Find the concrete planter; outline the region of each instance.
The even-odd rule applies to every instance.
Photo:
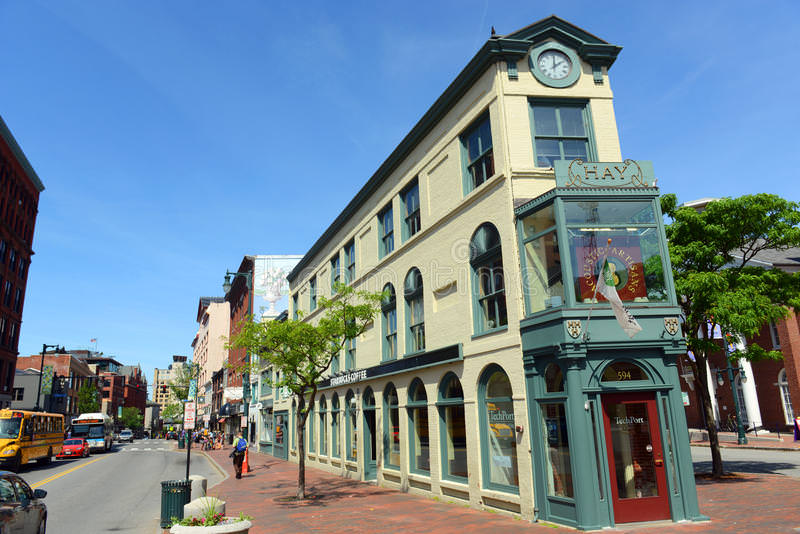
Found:
[[[212,526],[186,526],[176,525],[170,528],[170,534],[247,534],[252,526],[252,523],[248,520],[239,521],[238,518],[231,517],[226,519],[234,522],[220,524]]]

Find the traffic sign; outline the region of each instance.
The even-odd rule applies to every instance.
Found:
[[[195,402],[185,402],[184,421],[184,429],[190,430],[195,428],[196,412],[196,406]]]

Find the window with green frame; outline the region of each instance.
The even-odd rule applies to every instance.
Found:
[[[519,493],[519,484],[515,425],[512,389],[507,375],[499,365],[492,364],[482,373],[478,388],[482,462],[483,470],[483,486],[491,489]]]
[[[327,439],[327,414],[328,416],[327,405],[325,395],[322,395],[319,401],[319,451],[320,455],[328,456]]]
[[[532,118],[531,122],[533,133],[535,161],[536,167],[554,167],[554,161],[561,160],[570,160],[578,158],[586,161],[593,157],[593,150],[590,143],[591,137],[589,111],[586,103],[580,102],[565,103],[561,101],[531,100],[530,107]]]
[[[605,298],[595,292],[596,282],[599,278],[604,257],[607,263],[610,276],[614,281],[616,291],[622,302],[665,302],[669,300],[664,271],[664,257],[667,253],[658,228],[657,218],[653,200],[634,200],[628,201],[614,200],[587,202],[563,199],[562,203],[572,268],[571,288],[577,303],[591,303],[593,298],[605,303]]]
[[[461,137],[461,141],[463,149],[463,159],[465,167],[464,191],[465,195],[478,187],[494,174],[493,147],[489,114],[488,112],[470,126]]]
[[[404,286],[404,293],[406,304],[406,322],[407,326],[406,337],[406,354],[414,353],[425,349],[424,301],[422,276],[418,268],[414,267],[407,274]]]
[[[331,294],[336,294],[335,285],[337,282],[341,282],[341,272],[340,257],[338,253],[330,260],[331,274]]]
[[[300,294],[296,293],[292,296],[292,305],[293,310],[292,312],[292,316],[294,320],[298,320],[299,318],[299,295]]]
[[[507,325],[508,321],[506,303],[502,254],[499,234],[495,226],[489,223],[485,223],[479,227],[473,235],[470,244],[470,262],[473,278],[473,294],[475,309],[475,330],[476,334],[493,330]]]
[[[297,434],[296,403],[293,399],[291,407],[289,435],[290,437],[290,446],[291,450],[295,451],[297,446]]]
[[[383,440],[384,462],[384,466],[400,469],[400,420],[399,403],[396,389],[393,384],[389,383],[384,390],[383,398],[384,402],[384,433]]]
[[[345,341],[345,370],[352,370],[356,368],[356,338],[350,338]]]
[[[393,219],[393,212],[391,203],[381,211],[378,216],[379,224],[379,257],[381,258],[387,255],[394,250]]]
[[[404,224],[403,225],[403,240],[405,241],[420,231],[421,227],[419,191],[419,185],[416,177],[409,186],[401,192],[401,196],[403,207]]]
[[[382,357],[383,361],[393,360],[397,358],[397,321],[396,298],[394,287],[389,282],[383,287],[384,298],[381,303],[383,340],[382,347]]]
[[[316,275],[309,280],[309,311],[314,311],[317,306],[316,279]]]
[[[430,441],[427,396],[424,385],[420,379],[414,378],[409,389],[409,395],[407,403],[407,409],[409,421],[409,468],[413,472],[430,474]]]
[[[345,283],[350,283],[355,280],[356,270],[355,244],[354,240],[352,240],[346,244],[344,248],[345,268]]]
[[[523,272],[523,293],[528,314],[563,305],[564,288],[561,259],[556,230],[556,224],[553,203],[537,208],[532,212],[521,217],[518,221],[518,231],[520,236]]]
[[[464,397],[460,382],[456,375],[449,372],[440,383],[437,405],[440,418],[440,440],[442,467],[442,477],[460,482],[467,483],[468,476],[466,428],[465,420]]]
[[[308,430],[308,438],[306,448],[309,453],[315,453],[315,426],[314,410],[313,406],[308,406],[308,416],[306,420],[306,426]]]
[[[271,374],[271,370],[266,370],[261,373],[260,386],[260,395],[263,396],[271,395],[272,389],[270,383]]]
[[[339,424],[340,416],[339,397],[337,393],[334,392],[331,403],[331,457],[340,458],[341,456],[339,448]]]
[[[353,390],[348,390],[346,394],[344,410],[346,414],[346,456],[348,461],[356,461],[358,456],[358,446],[357,442],[358,428],[358,408]]]

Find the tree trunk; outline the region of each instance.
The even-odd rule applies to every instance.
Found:
[[[305,499],[305,455],[304,430],[306,419],[303,415],[305,404],[303,396],[299,396],[296,423],[299,461],[298,468],[298,483],[296,497],[298,499]]]
[[[696,361],[695,367],[699,385],[698,392],[703,401],[702,403],[705,411],[706,427],[709,437],[710,448],[712,457],[712,478],[716,479],[722,476],[723,472],[723,464],[716,421],[709,391],[708,385],[710,384],[709,380],[715,377],[709,377],[707,370],[707,358],[705,354],[698,351],[695,353]]]

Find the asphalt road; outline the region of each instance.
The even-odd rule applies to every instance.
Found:
[[[153,440],[137,440],[131,444],[115,444],[112,451],[104,454],[96,453],[86,459],[56,460],[49,466],[25,465],[20,474],[32,487],[46,490],[48,494],[44,500],[48,509],[48,533],[66,533],[79,532],[85,534],[116,532],[153,534],[159,529],[161,481],[185,478],[186,450],[173,450],[175,441]],[[222,480],[223,476],[198,449],[192,448],[190,473],[207,477],[209,487]]]
[[[780,451],[766,450],[721,448],[724,472],[757,473],[764,473],[779,474],[800,478],[800,451]],[[711,453],[709,447],[691,446],[694,467],[695,473],[711,473]]]

